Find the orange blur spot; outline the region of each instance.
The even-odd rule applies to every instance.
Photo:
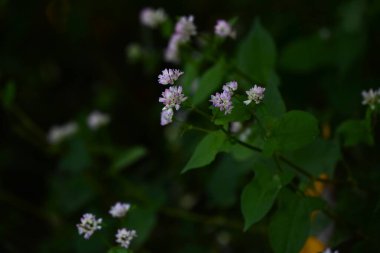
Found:
[[[301,253],[319,253],[324,251],[325,247],[325,245],[318,239],[314,236],[309,236],[309,237],[306,242],[303,248],[300,252]]]
[[[308,196],[313,197],[317,197],[321,196],[323,192],[326,187],[326,184],[322,182],[318,181],[315,181],[312,186],[309,187],[305,189],[305,195]],[[327,174],[323,173],[318,177],[321,179],[328,179],[328,178]]]

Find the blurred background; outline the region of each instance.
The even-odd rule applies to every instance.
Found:
[[[277,68],[281,81],[280,88],[288,109],[310,110],[320,120],[325,138],[333,138],[336,128],[346,118],[361,118],[365,110],[361,104],[361,90],[380,87],[380,32],[380,1],[361,0],[341,1],[258,0],[192,1],[142,1],[58,0],[22,1],[0,0],[0,93],[2,100],[0,117],[0,252],[106,252],[109,247],[101,237],[114,244],[114,228],[121,225],[136,228],[139,235],[133,246],[139,252],[271,252],[264,226],[259,225],[249,232],[243,233],[239,199],[243,185],[249,181],[249,163],[238,163],[228,156],[221,156],[211,168],[183,175],[179,173],[202,135],[191,132],[183,134],[179,130],[159,126],[161,105],[157,101],[162,90],[157,83],[157,76],[163,68],[174,66],[164,62],[162,55],[168,39],[158,31],[142,26],[138,14],[145,7],[163,8],[174,23],[179,16],[193,14],[199,32],[212,32],[217,19],[230,19],[236,17],[237,39],[228,41],[225,46],[225,53],[234,54],[235,44],[247,34],[254,19],[259,17],[263,25],[273,36],[277,50]],[[83,213],[90,212],[106,219],[110,206],[118,201],[130,202],[135,206],[126,219],[120,221],[108,219],[103,233],[96,233],[88,242],[79,236],[75,226]],[[352,165],[363,169],[358,172],[358,180],[370,167],[379,169],[378,149],[365,147],[345,150]],[[64,125],[68,122],[77,122],[78,132],[58,145],[52,145],[46,140],[52,126]],[[96,110],[109,115],[109,123],[97,129],[87,127],[87,115]],[[378,193],[380,174],[376,173],[368,183],[368,175],[363,182],[372,190]],[[341,252],[349,252],[355,241],[347,240]],[[230,166],[240,168],[231,173]]]

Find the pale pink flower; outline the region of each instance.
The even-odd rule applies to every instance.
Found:
[[[208,101],[212,102],[213,106],[219,108],[220,110],[225,112],[225,114],[230,114],[233,107],[231,99],[232,95],[233,94],[229,91],[225,90],[221,93],[218,93],[218,91],[215,95],[211,95],[211,99]]]
[[[232,92],[237,90],[238,86],[238,83],[235,81],[231,81],[227,83],[223,86],[223,90]]]
[[[173,109],[169,108],[170,109],[162,110],[161,115],[161,125],[164,126],[171,123],[172,122],[173,114],[174,114]]]
[[[160,75],[158,77],[158,82],[161,84],[165,85],[170,84],[174,84],[175,81],[184,73],[177,69],[164,69]]]
[[[118,202],[113,206],[112,206],[109,212],[112,217],[119,218],[124,217],[130,208],[130,204],[126,203],[122,203]]]
[[[236,37],[236,32],[232,29],[231,25],[226,21],[224,20],[218,20],[216,25],[215,26],[215,33],[217,36],[225,38],[225,37],[229,37],[234,38]]]
[[[189,17],[182,16],[178,21],[176,24],[175,28],[175,32],[176,34],[180,34],[182,37],[182,41],[186,42],[187,41],[191,38],[190,37],[197,34],[196,27],[194,24],[194,17],[192,16],[187,16]]]
[[[165,110],[166,110],[170,108],[174,108],[177,110],[179,110],[181,103],[185,101],[188,98],[184,96],[182,86],[173,86],[171,87],[170,87],[163,92],[162,93],[162,97],[159,98],[159,102],[163,103],[166,106],[162,109]]]

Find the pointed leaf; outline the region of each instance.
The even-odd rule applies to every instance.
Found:
[[[216,155],[219,151],[223,144],[226,138],[225,134],[220,131],[216,131],[210,133],[203,138],[198,145],[195,150],[192,156],[182,171],[182,173],[192,169],[202,167],[209,164],[214,160]]]

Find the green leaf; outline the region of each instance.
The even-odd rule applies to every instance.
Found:
[[[201,77],[198,90],[197,91],[193,98],[193,102],[195,106],[199,104],[205,100],[220,87],[225,73],[226,65],[225,60],[222,58],[212,67]]]
[[[184,68],[184,74],[182,78],[181,77],[181,82],[184,89],[185,93],[190,94],[191,94],[193,89],[192,88],[193,83],[196,79],[198,76],[198,65],[196,62],[190,61],[188,62],[187,62]]]
[[[110,249],[106,252],[109,253],[130,253],[131,251],[122,247],[114,247]]]
[[[367,121],[363,120],[350,120],[343,122],[338,128],[337,133],[343,140],[343,142],[345,146],[354,146],[358,144],[363,143],[370,145],[373,145],[374,142],[371,129]]]
[[[325,173],[331,178],[333,174],[335,166],[341,156],[339,144],[335,141],[324,140],[319,138],[317,138],[314,142],[307,146],[303,148],[290,153],[285,155],[291,160],[296,161],[297,165],[303,168],[318,178],[322,173]]]
[[[310,213],[315,209],[320,208],[321,203],[313,199],[297,195],[285,189],[279,196],[280,201],[278,209],[269,226],[269,237],[271,245],[275,253],[291,253],[300,252],[310,232],[310,219],[311,221]]]
[[[237,56],[237,67],[242,71],[249,76],[254,80],[259,82],[266,83],[269,79],[271,74],[275,68],[276,52],[275,44],[271,36],[265,29],[261,24],[259,20],[257,19],[252,27],[251,31],[241,44]]]
[[[226,139],[226,137],[224,133],[220,131],[216,131],[208,134],[202,139],[196,148],[192,156],[182,171],[182,173],[192,169],[202,167],[209,164],[214,160],[216,155]]]
[[[219,163],[217,167],[213,171],[210,180],[207,185],[208,193],[210,197],[212,204],[215,204],[221,207],[228,207],[234,205],[238,196],[237,192],[240,184],[240,180],[249,172],[251,165],[252,167],[251,161],[239,162],[234,159],[229,155],[225,155]]]
[[[2,99],[4,107],[7,108],[12,104],[16,94],[16,86],[14,82],[13,81],[9,81],[5,86],[2,93]]]
[[[272,206],[276,198],[276,197],[282,186],[280,176],[269,169],[265,167],[257,166],[255,169],[255,176],[253,180],[244,188],[241,199],[241,207],[245,222],[244,230],[247,230],[250,226],[259,221],[265,216]]]
[[[81,139],[75,138],[76,139],[71,139],[68,144],[68,151],[62,158],[59,163],[59,167],[63,170],[68,171],[75,173],[78,173],[82,171],[91,166],[91,157],[89,153],[88,152],[85,142]]]
[[[146,155],[147,151],[144,147],[140,146],[136,146],[136,147],[131,148],[123,152],[116,158],[111,167],[111,173],[115,174],[120,172],[120,171],[134,163],[139,160]]]
[[[143,244],[148,238],[156,223],[156,210],[151,208],[135,207],[128,212],[127,219],[123,220],[122,225],[127,228],[137,230],[137,237],[132,241],[132,245],[136,245],[137,246]]]
[[[224,125],[231,122],[236,121],[242,122],[248,120],[251,116],[251,114],[247,106],[242,102],[244,98],[236,96],[232,98],[233,105],[234,107],[231,113],[226,115],[221,111],[218,108],[212,107],[213,112],[214,116],[214,123],[217,125]]]
[[[303,72],[312,71],[322,66],[333,63],[333,58],[330,57],[333,52],[329,41],[324,40],[317,34],[313,34],[313,35],[298,39],[292,42],[286,46],[281,57],[280,62],[285,69],[297,72]]]
[[[319,132],[317,119],[312,115],[306,112],[300,111],[289,111],[275,124],[273,129],[270,133],[267,141],[264,146],[264,152],[268,154],[277,151],[290,151],[295,150],[304,146],[312,142],[317,136]]]

